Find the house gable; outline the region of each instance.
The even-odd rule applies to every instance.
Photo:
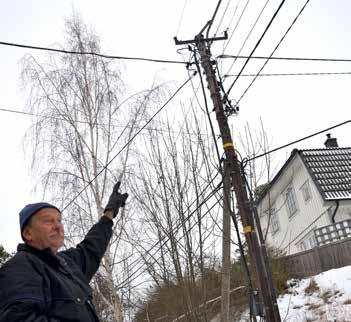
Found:
[[[263,230],[267,233],[267,243],[286,251],[291,254],[303,250],[307,241],[310,248],[313,237],[313,229],[330,224],[330,214],[335,206],[335,201],[346,202],[343,212],[340,207],[338,213],[344,213],[350,203],[350,159],[350,148],[329,148],[327,149],[303,150],[293,150],[289,158],[270,183],[268,189],[263,193],[258,201],[257,206]]]

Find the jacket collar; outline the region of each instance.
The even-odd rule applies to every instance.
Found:
[[[41,250],[33,247],[27,244],[22,243],[18,245],[17,250],[17,251],[21,251],[30,253],[36,256],[49,265],[54,267],[57,268],[60,266],[60,262],[59,258],[55,255],[49,247]]]

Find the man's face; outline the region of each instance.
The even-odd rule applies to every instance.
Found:
[[[43,208],[34,215],[33,215],[28,224],[23,231],[23,235],[26,241],[29,245],[38,249],[44,249],[50,247],[55,254],[62,245],[63,245],[64,241],[64,228],[61,221],[61,215],[56,209],[50,208]]]

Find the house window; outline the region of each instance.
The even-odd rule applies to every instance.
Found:
[[[277,212],[276,208],[272,208],[271,211],[271,217],[270,221],[271,225],[271,229],[272,235],[275,235],[280,229],[280,224],[279,220],[278,211]]]
[[[293,215],[298,210],[296,197],[295,194],[294,189],[291,187],[289,187],[286,191],[286,200],[289,217]]]
[[[301,187],[301,189],[304,201],[307,203],[312,197],[311,192],[309,181],[307,180]]]

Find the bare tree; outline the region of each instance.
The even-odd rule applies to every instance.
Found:
[[[218,160],[214,161],[213,148],[213,140],[199,119],[193,107],[190,111],[183,111],[180,118],[175,122],[173,117],[164,117],[159,123],[162,130],[156,131],[149,131],[144,137],[144,150],[140,151],[139,160],[134,176],[132,191],[138,206],[139,212],[143,214],[142,222],[137,230],[139,234],[135,236],[135,249],[140,255],[145,266],[145,276],[150,275],[156,288],[160,289],[164,287],[174,294],[175,298],[169,302],[166,310],[159,309],[161,315],[166,314],[168,322],[183,313],[187,321],[207,321],[206,305],[199,305],[208,301],[206,285],[201,284],[205,277],[206,258],[214,258],[216,250],[211,246],[219,242],[221,233],[215,223],[221,221],[218,217],[220,206],[216,198],[208,199],[208,195],[214,195],[221,180],[218,170],[213,166]],[[147,307],[146,313],[152,320],[157,317]],[[173,303],[178,301],[182,303],[181,308]],[[178,131],[174,131],[175,123]]]
[[[73,244],[82,238],[93,223],[102,215],[104,203],[114,183],[123,176],[128,177],[128,168],[127,163],[132,153],[131,146],[127,144],[137,131],[140,122],[145,116],[147,108],[158,102],[163,87],[158,86],[129,96],[122,80],[122,66],[114,61],[104,59],[95,55],[73,55],[49,53],[43,62],[30,55],[23,57],[22,81],[29,91],[28,110],[37,116],[26,138],[26,146],[32,150],[32,169],[39,180],[38,185],[43,193],[43,198],[47,198],[64,208],[68,205],[64,215],[68,245]],[[105,321],[123,321],[123,302],[116,286],[123,271],[123,265],[118,265],[128,252],[122,242],[121,235],[129,219],[128,212],[123,212],[115,226],[112,241],[103,259],[103,264],[93,283],[95,297],[100,316]],[[100,52],[99,37],[85,25],[76,14],[66,21],[66,38],[65,49],[78,52]],[[114,160],[109,170],[105,165]]]
[[[259,199],[269,186],[270,182],[272,178],[272,174],[275,170],[274,165],[274,160],[271,154],[266,153],[270,150],[270,144],[267,133],[262,120],[260,117],[260,128],[253,131],[248,122],[245,127],[244,134],[239,134],[239,138],[247,163],[244,159],[245,172],[249,186],[254,196],[255,200]],[[272,212],[272,205],[269,190],[268,192],[268,206],[267,213],[268,217],[267,226],[264,228],[265,234],[264,238],[267,239],[268,229],[270,223]],[[260,154],[261,158],[257,158]]]

